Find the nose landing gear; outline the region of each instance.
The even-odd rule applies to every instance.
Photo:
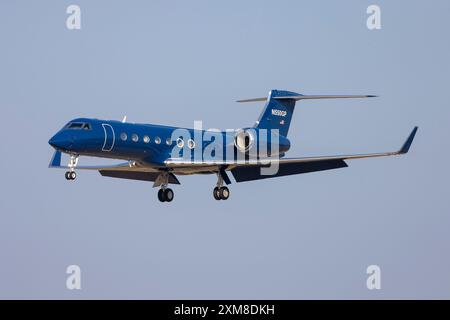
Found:
[[[75,180],[77,175],[76,176],[75,168],[78,162],[78,156],[76,155],[71,155],[70,160],[68,166],[69,167],[69,171],[66,172],[65,175],[66,180]]]
[[[229,189],[225,186],[223,186],[223,179],[220,173],[217,173],[218,179],[216,186],[213,190],[213,196],[215,200],[226,200],[229,198],[230,194],[230,193]]]
[[[75,180],[76,178],[76,172],[74,171],[67,171],[65,174],[66,181],[67,180]]]

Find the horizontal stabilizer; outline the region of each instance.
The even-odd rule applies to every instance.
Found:
[[[293,95],[289,96],[280,96],[272,97],[273,99],[280,100],[293,100],[297,101],[302,100],[327,99],[344,99],[365,98],[369,98],[378,97],[375,95]],[[255,98],[251,99],[237,100],[236,102],[242,103],[251,102],[266,101],[268,97],[263,97],[265,98]]]
[[[246,99],[240,100],[235,101],[239,103],[254,102],[265,101],[269,98],[265,97],[260,98]]]
[[[285,96],[275,97],[275,99],[279,100],[283,100],[292,99],[297,101],[300,100],[304,100],[325,99],[344,99],[365,98],[369,98],[378,97],[374,95],[299,95],[297,96]]]

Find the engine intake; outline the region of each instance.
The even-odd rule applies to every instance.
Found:
[[[237,132],[235,136],[234,143],[237,149],[241,152],[249,152],[253,147],[254,149],[256,140],[254,132],[245,130],[241,130]]]

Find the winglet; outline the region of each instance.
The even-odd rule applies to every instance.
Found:
[[[60,167],[61,165],[61,151],[58,151],[56,150],[53,156],[49,165],[49,168]]]
[[[398,153],[400,154],[404,154],[408,153],[408,152],[413,141],[415,137],[416,133],[418,129],[417,125],[416,127],[414,127],[414,128],[409,136]]]

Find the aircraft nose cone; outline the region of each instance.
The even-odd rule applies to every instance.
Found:
[[[56,149],[68,150],[72,145],[73,141],[67,137],[62,136],[59,134],[55,134],[48,142],[49,144]]]

